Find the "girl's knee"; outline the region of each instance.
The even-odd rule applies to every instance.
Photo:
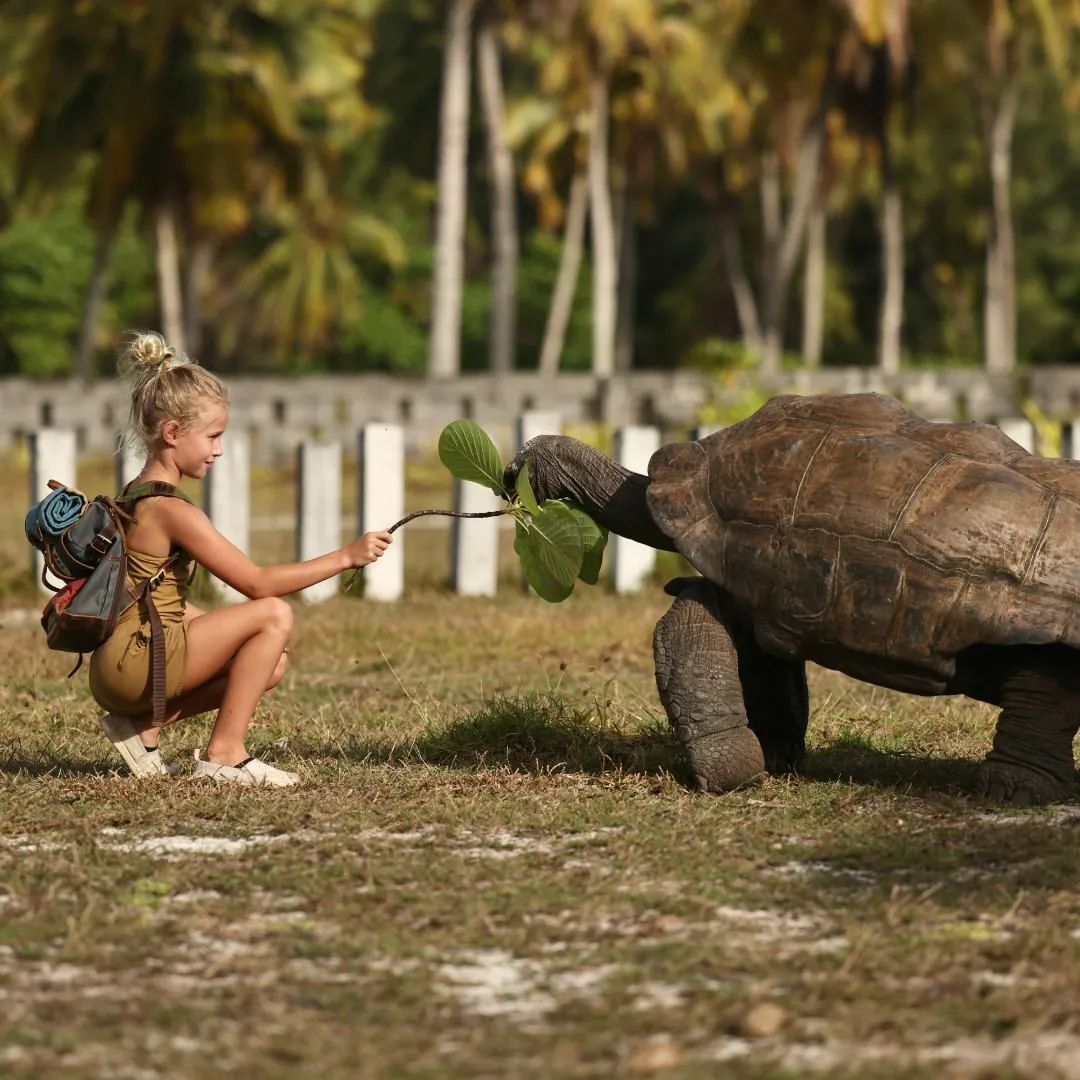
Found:
[[[291,633],[293,625],[293,609],[284,599],[277,597],[267,597],[254,602],[260,605],[260,613],[263,628],[277,631],[287,636]]]

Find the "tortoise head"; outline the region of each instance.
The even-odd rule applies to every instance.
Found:
[[[527,462],[530,484],[537,500],[541,502],[552,499],[569,498],[585,506],[588,497],[582,488],[583,481],[587,480],[589,473],[588,463],[591,456],[601,456],[594,449],[575,439],[560,435],[539,435],[528,441],[506,468],[503,479],[505,490],[512,493],[515,489],[518,476]]]
[[[630,471],[596,449],[576,439],[559,435],[540,435],[527,442],[504,471],[503,484],[508,493],[514,491],[518,476],[527,461],[531,488],[537,500],[567,499],[578,504],[600,525],[619,535],[665,550],[674,550],[671,541],[654,523],[645,498],[649,478]]]

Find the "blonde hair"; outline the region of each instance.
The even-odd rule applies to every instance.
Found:
[[[119,372],[132,388],[128,428],[123,441],[148,452],[157,444],[163,422],[176,420],[183,429],[189,429],[197,420],[207,399],[228,404],[228,389],[218,377],[181,352],[172,348],[158,332],[137,332],[132,335],[118,362]]]

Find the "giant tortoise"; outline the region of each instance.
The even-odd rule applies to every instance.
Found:
[[[766,771],[795,770],[804,752],[808,707],[805,660],[878,685],[922,695],[961,694],[1002,707],[991,749],[979,773],[982,792],[997,800],[1040,803],[1069,797],[1074,781],[1072,745],[1080,715],[1080,464],[1032,456],[992,425],[927,422],[893,399],[875,394],[774,398],[746,420],[696,442],[665,445],[652,456],[647,477],[629,471],[583,443],[560,435],[530,440],[506,471],[510,486],[526,459],[537,498],[572,498],[612,532],[684,556],[702,576],[675,579],[666,588],[676,598],[655,629],[654,652],[659,695],[701,790],[720,791],[743,785]]]

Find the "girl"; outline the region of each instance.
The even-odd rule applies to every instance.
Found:
[[[297,783],[298,776],[247,755],[244,738],[258,700],[285,674],[293,611],[280,597],[378,559],[393,540],[388,532],[367,533],[340,549],[304,562],[260,567],[218,532],[204,513],[173,487],[184,477],[203,478],[222,453],[222,437],[229,419],[228,392],[218,377],[169,347],[159,333],[139,333],[121,357],[120,368],[131,384],[130,432],[147,451],[145,466],[120,497],[135,518],[126,530],[129,576],[134,587],[157,574],[161,582],[151,594],[165,631],[167,724],[216,708],[219,712],[204,753],[196,752],[195,774],[226,782],[283,786]],[[101,728],[134,773],[145,776],[169,772],[158,751],[159,730],[152,721],[149,616],[145,602],[128,607],[110,638],[94,652],[90,667],[90,692],[106,711]],[[205,613],[185,598],[193,562],[250,598],[247,602]]]

